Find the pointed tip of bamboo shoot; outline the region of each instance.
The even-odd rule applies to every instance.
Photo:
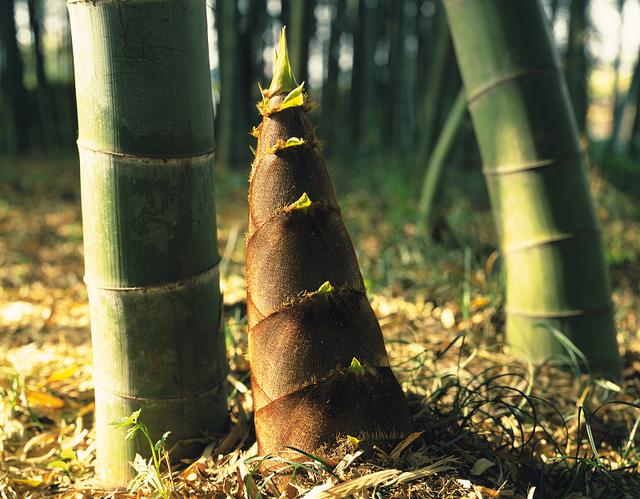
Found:
[[[364,368],[361,362],[355,357],[354,356],[349,367],[348,368],[348,372],[351,372],[357,374],[361,374],[364,370]]]
[[[278,45],[274,50],[274,66],[273,77],[270,85],[264,97],[273,97],[277,95],[293,91],[298,85],[293,74],[289,59],[286,38],[286,27],[282,27]]]

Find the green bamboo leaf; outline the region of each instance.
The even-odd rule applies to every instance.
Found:
[[[155,451],[158,453],[164,446],[168,437],[171,433],[171,431],[166,431],[162,436],[156,443],[154,447]]]
[[[133,425],[135,426],[130,427],[127,431],[125,438],[126,442],[134,439],[137,433],[140,428],[138,425]]]
[[[128,416],[116,419],[109,424],[113,427],[117,428],[125,426],[136,425],[141,412],[141,409],[133,412]]]

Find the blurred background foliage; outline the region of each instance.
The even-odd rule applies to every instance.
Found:
[[[303,81],[316,107],[312,114],[340,196],[359,198],[384,212],[386,223],[412,233],[420,233],[426,222],[419,212],[421,188],[436,143],[462,86],[442,5],[436,0],[208,0],[207,6],[211,71],[216,120],[217,168],[220,189],[244,187],[252,159],[250,129],[259,122],[255,104],[260,98],[257,84],[269,82],[275,37],[282,24],[288,28],[291,57],[297,79]],[[613,189],[595,187],[601,218],[612,218],[624,195],[631,200],[631,212],[640,192],[638,180],[640,156],[640,31],[640,2],[636,0],[545,0],[579,125],[591,153],[592,176]],[[0,180],[19,189],[32,181],[45,183],[65,168],[77,170],[75,143],[77,131],[71,40],[65,0],[1,0],[0,11]],[[489,205],[472,127],[466,112],[457,128],[445,138],[444,173],[435,190],[427,237],[457,248],[472,245],[487,255],[496,241],[487,216]],[[634,249],[613,236],[607,250],[612,263],[637,259]],[[470,214],[482,217],[480,226],[468,223]],[[49,165],[34,172],[31,164]]]

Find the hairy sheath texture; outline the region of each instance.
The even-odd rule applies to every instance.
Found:
[[[333,187],[307,113],[309,108],[303,99],[300,105],[279,109],[286,96],[281,94],[264,100],[259,106],[264,119],[254,132],[258,140],[250,181],[246,271],[250,354],[257,440],[260,454],[279,452],[286,446],[321,455],[340,437],[349,435],[377,442],[400,438],[412,429],[406,398],[389,366],[381,330],[367,297],[353,246],[341,218]],[[354,370],[351,362],[355,358],[363,367]]]

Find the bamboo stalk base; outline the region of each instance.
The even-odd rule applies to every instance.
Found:
[[[511,314],[507,316],[506,331],[506,340],[512,352],[522,356],[535,364],[541,364],[548,361],[567,366],[572,365],[570,347],[565,347],[562,342],[552,333],[552,329],[563,335],[575,345],[589,361],[589,369],[591,373],[619,377],[621,370],[621,364],[618,353],[614,327],[609,309],[601,313],[597,313],[574,317],[553,319],[545,318],[525,317]],[[580,366],[584,367],[582,362],[578,360]]]
[[[96,385],[95,390],[96,409],[95,424],[102,430],[96,433],[96,474],[105,487],[118,487],[129,482],[136,474],[131,464],[136,454],[148,457],[149,451],[148,443],[141,434],[131,441],[125,440],[126,428],[113,428],[109,423],[142,408],[141,419],[150,429],[159,429],[151,434],[154,444],[162,435],[161,427],[171,432],[165,447],[171,450],[170,458],[172,463],[178,463],[180,459],[197,457],[205,445],[205,432],[216,433],[223,429],[227,421],[226,394],[222,386],[200,394],[171,399],[144,400],[115,395]],[[193,428],[200,428],[203,433],[193,434]]]

